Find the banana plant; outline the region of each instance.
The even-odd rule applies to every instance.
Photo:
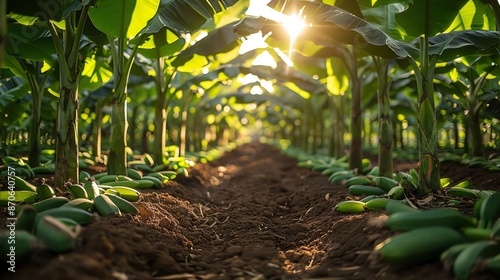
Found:
[[[80,53],[81,41],[88,11],[92,4],[90,0],[80,1],[65,0],[55,4],[37,0],[35,4],[29,5],[22,1],[8,1],[7,6],[7,11],[11,18],[25,25],[32,25],[38,21],[45,23],[45,27],[37,27],[47,29],[50,34],[57,54],[59,66],[59,98],[56,147],[56,166],[55,183],[57,187],[63,187],[64,183],[70,180],[74,182],[79,182],[78,149],[78,107],[79,77],[82,66],[82,60],[84,56]]]
[[[490,80],[498,80],[499,73],[499,69],[496,56],[492,57],[483,56],[478,58],[470,57],[465,57],[447,64],[453,67],[445,67],[447,76],[441,75],[437,77],[440,82],[436,84],[438,90],[443,93],[447,97],[456,100],[456,108],[462,108],[463,111],[467,110],[465,116],[467,120],[465,124],[467,133],[466,138],[470,144],[466,146],[468,153],[473,156],[483,156],[483,147],[482,134],[480,130],[480,113],[491,100],[496,98],[496,94],[488,94],[485,84],[488,80],[487,77],[491,74],[496,74]],[[482,90],[484,94],[480,94]]]

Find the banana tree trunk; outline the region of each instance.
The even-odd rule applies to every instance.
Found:
[[[343,157],[345,153],[344,150],[345,146],[344,141],[344,133],[345,117],[343,107],[344,109],[344,96],[340,95],[333,96],[335,109],[334,112],[333,128],[334,148],[334,157],[337,158]]]
[[[440,169],[438,157],[437,128],[437,122],[435,109],[433,81],[434,69],[436,60],[435,56],[431,62],[428,53],[428,38],[424,35],[420,40],[420,55],[421,61],[419,66],[414,60],[409,60],[415,72],[417,85],[418,97],[417,124],[417,138],[419,150],[419,176],[416,194],[421,197],[425,195],[430,191],[439,191],[441,187],[440,184]]]
[[[136,138],[137,126],[138,114],[140,106],[137,105],[133,107],[129,124],[128,133],[130,136],[128,143],[129,147],[133,150],[137,149],[137,136]]]
[[[468,133],[469,131],[470,147],[470,155],[475,156],[482,156],[484,155],[483,150],[483,146],[482,135],[480,125],[480,121],[479,110],[471,110],[469,113],[469,119],[468,123],[469,127]]]
[[[56,187],[62,188],[66,182],[70,180],[74,183],[78,183],[79,179],[78,144],[78,78],[74,78],[79,74],[73,75],[70,72],[60,71],[60,89],[61,87],[59,102],[57,117],[56,148],[55,181]],[[75,64],[70,69],[77,72]]]
[[[41,101],[43,93],[38,90],[32,92],[33,101],[32,104],[32,111],[30,123],[29,136],[29,145],[28,162],[31,167],[35,167],[40,165],[40,134],[41,112]]]
[[[125,98],[121,100],[114,100],[111,105],[112,109],[111,118],[111,132],[110,151],[109,151],[107,171],[110,174],[123,175],[127,175],[126,166],[126,154],[125,150],[126,146],[127,129],[128,125],[127,120],[127,102]]]
[[[153,158],[156,163],[162,163],[165,149],[166,145],[166,131],[167,114],[165,106],[166,100],[166,96],[164,68],[164,62],[163,58],[159,57],[156,62],[156,76],[155,83],[157,91],[157,99],[155,111],[154,123],[155,127],[154,134],[154,140],[155,138],[154,147]]]
[[[352,57],[350,68],[351,69],[351,73],[350,77],[351,81],[351,110],[350,114],[351,120],[351,144],[349,156],[349,168],[357,170],[362,172],[362,153],[361,149],[362,141],[362,125],[361,102],[361,82],[357,74],[357,65],[356,61],[354,57]]]
[[[93,154],[96,160],[100,161],[102,157],[102,128],[103,108],[103,104],[102,100],[100,100],[96,102],[95,107],[95,114],[96,114],[93,127],[92,126],[93,132],[93,137],[92,148]]]
[[[374,61],[378,72],[378,106],[379,128],[378,134],[379,150],[378,161],[379,171],[379,175],[392,178],[393,174],[393,158],[392,154],[393,148],[393,134],[390,113],[389,95],[390,81],[388,74],[388,61],[384,59],[374,57]]]

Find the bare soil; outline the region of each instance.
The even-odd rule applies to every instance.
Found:
[[[190,176],[170,181],[163,190],[143,190],[143,198],[136,204],[140,211],[138,215],[126,215],[103,218],[84,228],[73,251],[59,255],[46,252],[35,252],[23,263],[19,263],[14,274],[2,269],[1,279],[42,279],[46,280],[69,279],[85,280],[96,279],[314,279],[394,279],[419,280],[428,278],[439,279],[455,279],[438,261],[406,267],[394,267],[382,262],[373,250],[374,246],[395,233],[381,225],[385,215],[384,211],[370,211],[359,214],[340,214],[333,210],[334,204],[351,197],[345,186],[331,183],[318,172],[297,167],[297,161],[282,154],[275,147],[251,142],[241,146],[208,164],[198,164],[190,170]],[[475,188],[500,190],[500,174],[452,163],[442,163],[442,177],[450,177],[456,182],[466,179],[471,179]],[[395,161],[395,170],[407,170],[416,163]],[[497,279],[490,275],[474,274],[471,279]],[[463,202],[469,209],[473,202]]]

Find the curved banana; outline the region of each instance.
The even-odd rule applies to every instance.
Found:
[[[496,242],[492,241],[480,241],[473,243],[462,251],[460,253],[455,260],[453,264],[453,271],[456,277],[460,280],[464,280],[468,279],[470,273],[476,262],[480,258],[486,258],[494,256],[500,252],[500,244]]]
[[[112,214],[121,215],[121,212],[117,205],[107,196],[105,195],[100,195],[94,198],[94,204],[95,208],[100,215],[105,217],[110,215]]]
[[[456,210],[443,208],[444,209],[436,209],[414,212],[398,212],[389,216],[386,222],[386,226],[396,231],[406,231],[424,227],[437,226],[442,226],[451,228],[476,227],[475,221],[469,217]]]
[[[62,253],[71,250],[73,247],[73,243],[77,236],[79,232],[73,231],[61,221],[51,216],[45,216],[39,220],[36,226],[36,235],[46,246],[48,250],[58,253]]]
[[[139,212],[136,206],[127,200],[117,195],[112,194],[108,193],[103,195],[107,197],[119,208],[120,211],[125,213],[136,214]]]
[[[342,201],[336,204],[334,208],[335,211],[342,213],[357,213],[364,212],[366,208],[366,206],[364,202],[357,201],[353,200],[349,200],[347,201]]]

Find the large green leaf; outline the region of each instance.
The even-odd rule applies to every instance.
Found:
[[[16,107],[15,103],[19,100],[21,100],[24,96],[28,94],[28,89],[29,87],[22,78],[18,77],[11,77],[0,80],[0,112],[2,112],[8,107]]]
[[[471,55],[494,55],[500,53],[500,32],[496,31],[474,30],[466,30],[462,31],[458,31],[447,33],[445,33],[429,38],[429,42],[431,45],[429,48],[429,55],[438,55],[440,60],[445,61],[449,61],[459,57]]]
[[[462,8],[469,0],[413,0],[413,4],[409,5],[408,9],[401,13],[396,15],[396,19],[399,25],[403,27],[408,35],[414,37],[418,37],[423,34],[431,36],[435,35],[448,29],[451,24],[459,13]]]
[[[234,4],[239,0],[200,0],[196,1],[188,0],[162,0],[157,14],[151,21],[147,28],[142,32],[145,34],[151,34],[156,33],[164,27],[166,27],[178,35],[186,33],[190,33],[198,29],[216,14],[221,12]]]
[[[26,26],[15,22],[8,24],[8,31],[5,50],[8,54],[21,57],[25,59],[41,61],[45,60],[48,61],[53,61],[55,59],[54,55],[56,52],[50,33],[45,24],[35,24],[30,26]]]
[[[108,35],[119,38],[134,38],[148,23],[155,15],[159,7],[160,0],[102,0],[96,7],[92,7],[89,11],[90,18],[97,29]]]
[[[71,13],[82,9],[83,6],[88,4],[91,0],[64,0],[50,1],[28,0],[19,0],[17,1],[7,1],[7,12],[12,17],[23,23],[32,23],[36,20],[44,20],[45,15],[48,19],[58,22],[68,18]],[[44,16],[41,16],[42,12]]]
[[[445,32],[473,29],[480,30],[495,30],[495,23],[496,21],[493,13],[488,4],[487,4],[481,0],[470,0],[459,12],[456,18]]]
[[[373,55],[391,59],[415,56],[418,52],[416,49],[402,42],[393,39],[381,30],[368,22],[340,8],[318,3],[306,3],[303,13],[310,25],[297,36],[297,41],[311,41],[317,45],[335,48],[340,43],[351,44]],[[286,32],[283,26],[273,21],[262,18],[255,18],[247,17],[236,26],[236,31],[243,36],[261,30],[265,33],[272,32],[271,36],[278,40],[289,40],[289,36]]]

